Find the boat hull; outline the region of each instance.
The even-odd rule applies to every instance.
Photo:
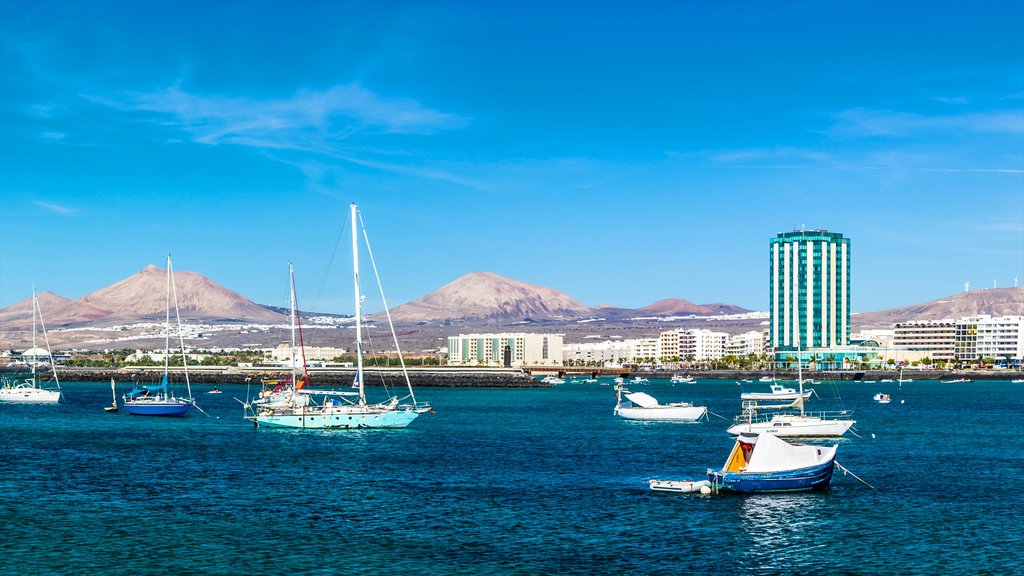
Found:
[[[813,417],[785,417],[768,421],[735,424],[726,431],[731,435],[736,436],[742,433],[753,433],[758,434],[767,432],[780,437],[796,437],[800,438],[817,437],[839,437],[844,435],[856,421],[850,420],[830,420]]]
[[[364,412],[326,412],[314,410],[293,410],[284,412],[274,411],[270,413],[257,414],[250,418],[257,427],[313,429],[357,429],[380,428],[405,428],[426,409],[399,410]]]
[[[741,393],[741,400],[775,401],[794,401],[800,396],[800,392],[786,393],[780,393],[776,394],[770,393],[758,393]],[[809,400],[814,390],[812,389],[804,391],[803,396],[805,400]]]
[[[0,389],[0,402],[26,404],[55,404],[59,403],[61,396],[60,391],[29,387],[16,387]]]
[[[624,419],[643,421],[688,422],[695,422],[703,418],[707,411],[707,407],[684,407],[660,406],[655,408],[629,407],[621,407],[617,409],[616,414]]]
[[[715,471],[708,470],[708,478],[713,490],[746,493],[786,492],[821,490],[829,486],[834,471],[834,457],[823,464],[794,470],[756,473]]]
[[[125,412],[135,415],[144,416],[175,417],[181,417],[185,416],[191,406],[191,402],[183,401],[175,402],[125,402],[122,406]]]

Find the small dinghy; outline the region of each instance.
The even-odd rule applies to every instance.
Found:
[[[887,404],[891,402],[891,398],[889,394],[879,393],[874,396],[874,400],[882,404]]]
[[[652,491],[677,493],[711,493],[711,482],[707,480],[697,481],[691,481],[687,480],[681,481],[675,481],[652,479],[648,482]]]

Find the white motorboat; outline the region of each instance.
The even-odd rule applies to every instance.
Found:
[[[0,389],[0,402],[27,404],[58,404],[62,396],[59,379],[53,360],[52,353],[35,290],[33,286],[32,301],[33,327],[32,338],[32,348],[22,356],[27,357],[31,352],[31,375],[27,377],[5,379]],[[55,388],[51,389],[41,387],[37,379],[37,365],[43,351],[37,347],[37,321],[42,330],[46,347],[45,353],[49,360],[49,364]]]
[[[767,376],[763,376],[765,377],[761,377],[758,381],[760,382],[767,383],[771,383],[776,381],[776,378]]]
[[[703,406],[698,406],[685,402],[662,405],[653,397],[643,392],[631,392],[619,389],[616,395],[617,403],[613,414],[632,420],[657,421],[690,422],[696,422],[705,416],[707,408]],[[623,402],[622,398],[623,394],[628,401]]]
[[[645,378],[638,376],[634,376],[630,381],[630,383],[635,384],[646,384],[650,381],[646,378]]]
[[[549,375],[540,380],[543,383],[553,385],[564,384],[566,381],[553,375]]]
[[[741,393],[741,400],[793,401],[802,396],[805,400],[809,399],[813,392],[813,388],[805,391],[802,390],[802,385],[800,392],[793,388],[787,388],[780,384],[772,384],[770,387],[770,392],[765,393],[761,392],[757,392]]]
[[[682,383],[691,384],[696,383],[696,379],[689,376],[673,375],[669,381],[674,384],[677,383]]]
[[[891,402],[891,398],[889,394],[879,393],[874,395],[873,399],[879,403],[883,404],[887,404]]]

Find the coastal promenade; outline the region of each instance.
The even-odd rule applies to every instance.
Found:
[[[763,377],[773,377],[779,380],[797,380],[798,374],[796,370],[777,371],[763,370],[698,370],[694,369],[664,370],[647,370],[639,369],[535,366],[523,369],[534,377],[549,375],[603,377],[601,376],[621,376],[625,378],[639,376],[650,379],[669,379],[674,375],[687,375],[697,379],[738,380],[746,379],[755,381]],[[903,378],[919,380],[948,380],[965,378],[972,380],[1005,380],[1024,379],[1024,372],[1009,370],[918,370],[904,370]],[[804,379],[855,381],[868,380],[899,379],[898,370],[849,370],[835,371],[803,370]]]
[[[518,369],[504,368],[459,368],[437,367],[426,368],[410,367],[408,371],[412,385],[418,387],[465,387],[482,388],[491,387],[510,388],[547,386]],[[237,367],[190,367],[188,373],[190,381],[195,383],[224,384],[259,384],[265,381],[291,379],[291,371],[283,368]],[[60,379],[70,381],[106,381],[112,378],[119,382],[130,382],[133,378],[140,382],[155,382],[163,375],[163,366],[129,367],[120,368],[101,368],[79,367],[58,369]],[[356,368],[310,368],[308,372],[312,386],[338,387],[351,385],[355,377]],[[365,368],[365,385],[372,386],[405,387],[405,382],[400,368]],[[170,380],[177,382],[184,381],[184,371],[179,367],[170,369]]]

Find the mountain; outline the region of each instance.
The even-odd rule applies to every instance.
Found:
[[[49,292],[37,294],[46,327],[96,326],[164,320],[166,312],[166,271],[150,264],[139,272],[114,284],[91,293],[77,300],[71,300]],[[287,317],[259,305],[195,272],[176,272],[175,286],[180,314],[183,320],[213,322],[287,323]],[[0,310],[0,321],[5,329],[30,329],[32,322],[30,298]]]
[[[228,321],[233,320],[249,322],[278,323],[287,321],[281,315],[267,309],[195,272],[174,272],[174,283],[179,311],[184,319],[210,321]],[[154,265],[149,265],[133,276],[84,296],[80,301],[108,311],[111,319],[140,320],[163,320],[166,312],[166,271]]]
[[[682,299],[671,298],[661,300],[652,304],[635,310],[634,314],[638,316],[663,316],[706,315],[735,314],[744,313],[750,311],[737,306],[717,303],[701,305]]]
[[[891,328],[893,324],[913,320],[931,320],[956,319],[979,314],[986,314],[994,316],[1013,315],[1024,315],[1024,287],[978,290],[958,294],[924,303],[868,313],[857,314],[852,317],[853,325],[858,328]]]
[[[401,322],[423,322],[488,320],[500,322],[516,322],[526,320],[562,320],[589,316],[590,309],[566,294],[555,290],[510,279],[496,274],[484,272],[472,272],[423,297],[399,306],[391,310],[392,319]]]

